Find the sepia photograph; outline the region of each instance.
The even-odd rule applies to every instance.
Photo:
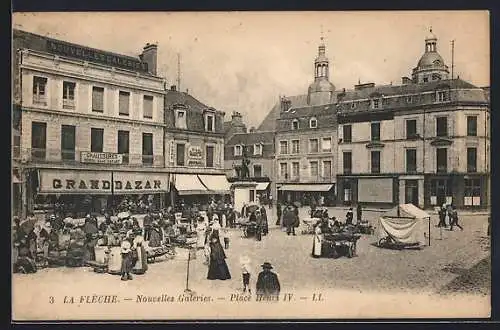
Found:
[[[333,319],[490,318],[491,312],[490,17],[488,11],[379,11],[229,12],[18,12],[12,14],[11,233],[12,321],[181,321]]]

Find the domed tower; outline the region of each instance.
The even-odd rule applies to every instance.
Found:
[[[326,49],[325,45],[323,41],[323,37],[321,37],[321,42],[318,48],[318,55],[315,60],[314,65],[314,82],[309,86],[308,93],[308,105],[318,105],[327,104],[332,102],[332,98],[335,87],[329,80],[329,61],[326,55]]]
[[[433,33],[431,27],[429,36],[426,37],[425,42],[425,51],[419,61],[417,65],[413,70],[412,74],[412,78],[413,82],[418,83],[422,83],[439,80],[443,80],[448,79],[449,74],[449,70],[443,59],[437,51],[437,37]]]

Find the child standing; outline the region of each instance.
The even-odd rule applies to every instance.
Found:
[[[223,228],[222,231],[222,235],[224,243],[224,248],[227,249],[229,248],[230,237],[230,233],[228,229],[227,228]]]
[[[250,259],[246,256],[242,256],[240,259],[241,267],[242,271],[243,287],[243,292],[247,292],[247,288],[250,295],[251,293],[250,284],[251,270]]]

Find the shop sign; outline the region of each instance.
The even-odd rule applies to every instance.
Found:
[[[199,159],[189,159],[188,162],[188,166],[190,166],[203,167],[204,165],[203,160]]]
[[[203,155],[201,147],[197,146],[190,146],[188,150],[188,157],[191,159],[202,159],[203,157]]]
[[[163,192],[169,190],[169,186],[168,174],[147,173],[133,172],[113,172],[113,178],[110,171],[89,171],[67,170],[48,170],[40,170],[40,179],[39,192],[43,194],[53,193],[60,194],[70,193],[93,194],[110,194],[112,183],[114,188],[114,193],[120,194],[127,193],[135,194],[140,193]]]
[[[112,153],[92,152],[81,152],[80,162],[84,163],[107,164],[122,164],[123,160],[123,155],[121,154]]]

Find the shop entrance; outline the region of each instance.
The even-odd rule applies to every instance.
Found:
[[[410,203],[417,206],[419,205],[418,196],[418,180],[406,180],[405,183],[405,203]]]

